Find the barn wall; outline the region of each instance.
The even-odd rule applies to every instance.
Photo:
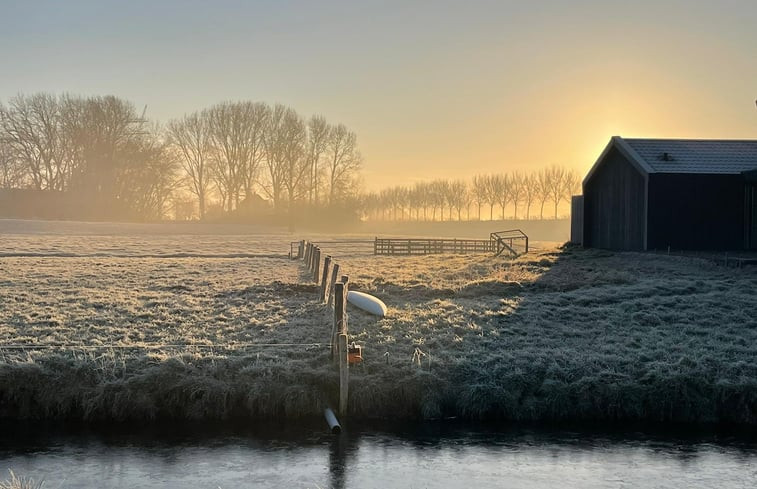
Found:
[[[579,245],[583,244],[583,219],[584,202],[582,194],[577,196],[572,196],[571,201],[571,225],[570,242]]]
[[[645,178],[617,149],[613,148],[606,155],[584,186],[584,246],[620,250],[644,250],[645,200]]]
[[[742,175],[668,174],[651,174],[649,181],[649,203],[648,244],[649,249],[665,249],[669,246],[674,249],[701,250],[738,250],[744,248],[744,181]]]
[[[744,226],[745,240],[745,248],[752,250],[757,250],[757,183],[750,183],[745,186],[745,222]]]

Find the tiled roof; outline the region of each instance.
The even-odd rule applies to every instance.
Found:
[[[745,171],[757,169],[757,140],[694,140],[672,139],[636,139],[616,138],[628,145],[641,160],[640,164],[649,168],[652,172],[665,173],[735,174],[739,174]]]

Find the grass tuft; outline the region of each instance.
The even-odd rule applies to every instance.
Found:
[[[0,481],[0,489],[42,489],[44,482],[42,481],[38,483],[34,482],[31,478],[22,477],[18,477],[13,471],[9,469],[10,479],[5,481]]]

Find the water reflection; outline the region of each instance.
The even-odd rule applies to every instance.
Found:
[[[156,427],[136,431],[129,427],[86,430],[55,427],[0,427],[0,480],[8,469],[46,482],[45,487],[213,487],[301,487],[306,488],[389,487],[500,487],[504,486],[532,488],[555,487],[750,487],[757,476],[757,440],[749,434],[628,432],[620,433],[460,425],[348,425],[342,436],[331,436],[320,423],[298,426],[254,426]]]
[[[352,438],[345,436],[334,436],[329,445],[329,473],[330,487],[334,489],[344,489],[346,487],[346,478],[348,463],[347,464],[348,454],[348,444]]]

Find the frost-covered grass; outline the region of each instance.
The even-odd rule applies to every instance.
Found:
[[[18,477],[11,469],[9,472],[10,478],[4,481],[0,481],[0,489],[41,489],[45,484],[42,482],[37,483],[32,479],[24,477]]]
[[[624,420],[757,423],[757,268],[728,269],[700,259],[573,249],[543,249],[513,261],[482,255],[458,256],[377,257],[350,246],[324,243],[324,251],[334,255],[355,289],[376,294],[389,306],[389,316],[380,320],[350,308],[349,331],[364,348],[365,363],[351,369],[350,411],[354,416],[435,417],[530,420]],[[0,345],[80,345],[76,348],[26,350],[0,349],[0,416],[17,418],[130,419],[221,419],[238,416],[317,416],[324,405],[335,403],[338,375],[327,359],[332,310],[316,301],[316,288],[305,276],[301,262],[286,259],[290,240],[300,238],[282,234],[196,235],[141,233],[138,228],[125,235],[3,234],[0,266]],[[307,346],[250,345],[302,343]]]

